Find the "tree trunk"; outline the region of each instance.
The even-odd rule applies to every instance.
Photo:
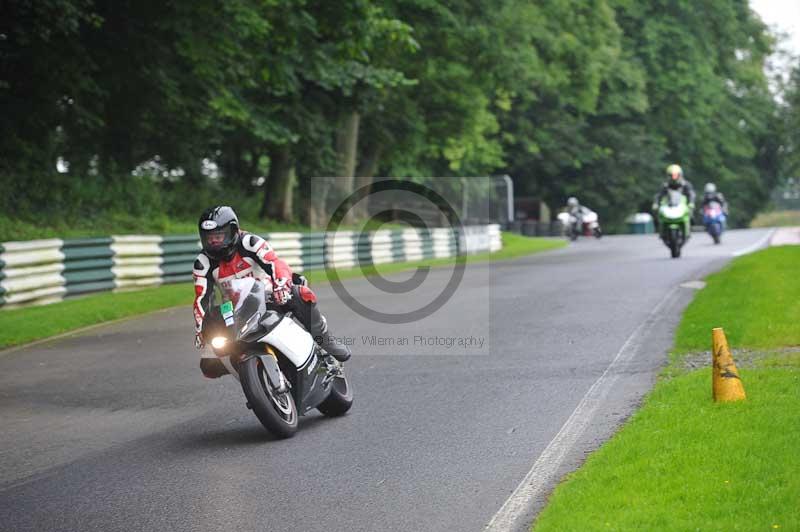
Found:
[[[341,195],[342,201],[352,193],[356,170],[358,147],[358,139],[360,120],[360,114],[354,110],[345,115],[342,120],[340,127],[336,135],[336,146],[339,164],[337,184]],[[346,224],[351,224],[354,218],[353,213],[349,210],[343,221]]]
[[[269,173],[264,188],[264,193],[261,208],[258,216],[262,219],[268,216],[278,208],[272,204],[280,201],[280,194],[275,190],[280,188],[280,184],[285,184],[289,179],[289,175],[293,166],[291,159],[291,153],[289,144],[277,146],[269,151],[270,163]]]
[[[382,150],[381,144],[373,144],[367,149],[359,163],[355,178],[354,189],[357,190],[366,186],[370,186],[377,172]],[[352,209],[354,219],[358,221],[366,219],[368,215],[369,196],[367,195],[357,204]]]
[[[290,162],[286,167],[286,171],[280,174],[275,176],[275,181],[272,181],[271,192],[271,199],[267,208],[267,216],[271,219],[284,222],[293,222],[293,200],[294,186],[296,179],[295,166]]]

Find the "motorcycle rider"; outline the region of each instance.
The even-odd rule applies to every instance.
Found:
[[[723,212],[727,217],[728,213],[728,204],[721,192],[718,192],[716,185],[711,182],[705,184],[703,199],[701,206],[704,207],[713,202],[718,202],[721,206]]]
[[[572,196],[567,199],[567,205],[566,212],[576,219],[575,226],[578,233],[581,233],[580,229],[582,226],[583,216],[584,212],[584,208],[576,197]]]
[[[212,301],[214,286],[217,285],[224,291],[233,279],[253,277],[263,282],[271,290],[272,302],[295,315],[312,335],[317,343],[336,359],[342,361],[349,359],[351,354],[349,348],[330,334],[325,317],[319,311],[315,293],[306,286],[302,277],[294,274],[288,264],[279,258],[266,240],[256,235],[240,230],[238,217],[230,206],[216,206],[205,210],[199,219],[198,226],[202,250],[194,262],[193,275],[196,295],[193,307],[195,322],[195,345],[199,350],[204,348],[203,327],[204,319]],[[233,372],[238,361],[232,361],[225,357],[219,358],[213,353],[204,352],[201,356],[200,369],[206,377],[217,378]]]
[[[670,164],[666,170],[668,177],[661,190],[656,196],[652,208],[656,214],[662,199],[668,194],[669,190],[680,190],[687,199],[690,216],[690,222],[694,212],[696,195],[692,184],[684,178],[682,167],[676,164]],[[657,214],[654,217],[656,228],[656,233],[660,235],[659,226],[659,218]],[[687,238],[691,233],[690,228],[687,228]]]
[[[584,205],[581,205],[577,197],[572,196],[567,199],[567,206],[565,211],[576,219],[576,229],[579,234],[582,230],[583,224],[585,216],[594,213],[591,209]]]

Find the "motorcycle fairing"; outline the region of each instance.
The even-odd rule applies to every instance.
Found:
[[[328,397],[331,384],[330,382],[326,383],[324,380],[328,372],[321,359],[318,347],[313,352],[306,364],[299,368],[296,377],[295,401],[299,413],[303,415],[313,408],[315,408]]]
[[[292,318],[291,314],[286,314],[281,319],[266,335],[258,341],[267,343],[273,346],[283,353],[297,368],[303,367],[313,355],[315,344],[312,336],[307,330],[297,323]]]

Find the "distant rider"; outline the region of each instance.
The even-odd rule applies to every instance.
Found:
[[[703,199],[701,206],[704,207],[713,202],[716,202],[720,204],[723,212],[727,217],[728,213],[728,204],[722,193],[718,191],[716,185],[710,182],[705,185]]]
[[[573,196],[567,199],[567,207],[566,212],[575,217],[578,228],[582,227],[583,217],[585,214],[593,212],[591,209],[580,204],[579,200]]]
[[[668,195],[669,190],[680,190],[687,199],[690,216],[692,216],[694,211],[696,195],[693,186],[684,177],[682,168],[676,164],[672,164],[668,166],[666,171],[668,176],[667,180],[663,185],[661,190],[656,196],[652,207],[654,212],[657,212],[662,199]],[[659,218],[657,214],[654,216],[657,234],[661,234],[658,229]],[[691,233],[687,232],[687,235]]]
[[[196,295],[193,308],[195,321],[195,344],[198,349],[204,348],[203,323],[212,301],[214,286],[218,285],[223,291],[235,279],[253,277],[263,282],[270,289],[273,303],[293,313],[311,333],[317,343],[336,359],[344,361],[351,357],[349,348],[330,334],[326,320],[318,308],[316,296],[313,291],[302,283],[302,278],[293,274],[288,264],[279,258],[266,240],[254,234],[240,230],[238,218],[232,208],[227,206],[217,206],[206,210],[199,219],[198,226],[202,249],[194,263],[193,274]],[[201,356],[200,369],[206,377],[217,378],[230,373],[232,361],[216,357],[213,353],[204,352]]]

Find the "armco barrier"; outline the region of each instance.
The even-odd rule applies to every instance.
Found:
[[[84,239],[53,239],[0,243],[0,307],[7,308],[58,301],[66,297],[100,291],[126,289],[191,280],[192,265],[200,247],[196,236],[127,235]],[[279,255],[296,271],[321,269],[327,266],[339,269],[365,265],[449,257],[461,252],[471,253],[499,250],[502,246],[500,229],[498,225],[464,227],[459,234],[448,228],[388,230],[369,232],[340,231],[333,233],[274,233],[265,236]]]

